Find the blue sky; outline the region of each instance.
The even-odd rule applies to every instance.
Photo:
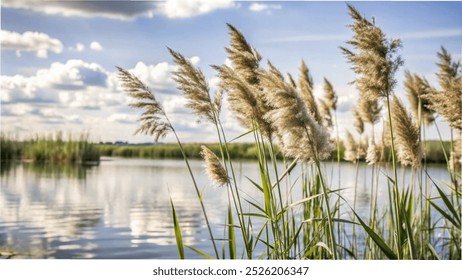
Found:
[[[209,65],[226,63],[225,48],[229,42],[226,23],[230,23],[239,29],[263,57],[262,67],[268,59],[283,72],[297,76],[301,59],[305,60],[314,79],[316,95],[322,95],[322,83],[324,76],[331,81],[339,96],[338,116],[341,134],[346,129],[352,130],[353,117],[351,111],[359,94],[350,83],[355,77],[339,49],[352,35],[347,26],[352,22],[348,15],[345,2],[281,2],[174,0],[146,2],[106,1],[85,2],[79,1],[42,2],[35,0],[2,0],[1,22],[1,123],[3,132],[22,138],[59,131],[76,135],[87,131],[93,141],[117,141],[142,142],[151,141],[150,137],[133,134],[137,127],[138,111],[128,107],[129,100],[121,90],[116,77],[115,66],[121,66],[136,74],[152,88],[163,105],[183,141],[215,142],[214,130],[206,123],[200,122],[183,106],[185,102],[171,78],[171,72],[175,69],[166,47],[170,47],[190,58],[205,73],[213,90],[218,80]],[[404,45],[400,52],[406,63],[397,74],[398,82],[395,93],[405,100],[402,84],[403,71],[408,70],[423,75],[436,87],[436,54],[442,45],[458,60],[462,54],[462,2],[350,2],[367,18],[374,17],[376,24],[382,28],[389,38],[401,38]],[[223,119],[230,138],[245,132],[225,108]],[[437,118],[444,138],[449,138],[449,131],[442,118]],[[434,127],[428,127],[427,138],[438,138]],[[168,136],[165,141],[173,141]]]

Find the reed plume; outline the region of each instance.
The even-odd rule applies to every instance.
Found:
[[[344,47],[340,48],[348,60],[353,65],[352,70],[360,76],[354,82],[363,97],[371,101],[374,101],[382,97],[387,97],[397,82],[394,78],[394,74],[403,63],[401,57],[396,55],[397,50],[401,47],[401,43],[399,39],[388,40],[382,30],[372,22],[363,17],[354,7],[348,4],[349,14],[355,22],[349,26],[354,33],[352,39],[346,43],[350,45],[357,51],[356,53]]]
[[[381,116],[381,114],[382,106],[379,105],[378,100],[373,100],[367,99],[363,97],[360,95],[358,102],[356,106],[357,113],[363,121],[364,122],[372,124],[372,125],[376,123],[380,120]]]
[[[438,56],[439,61],[436,65],[438,66],[439,70],[437,74],[440,86],[443,92],[447,92],[452,90],[454,83],[460,76],[460,72],[461,60],[453,61],[452,57],[444,47],[441,47],[441,51],[437,53],[437,58]]]
[[[289,84],[295,88],[297,88],[296,82],[295,81],[290,73],[287,73],[288,80]]]
[[[366,157],[366,161],[369,165],[373,165],[380,161],[380,151],[376,144],[375,145],[374,141],[372,137],[369,141]]]
[[[453,62],[450,54],[442,47],[441,52],[438,52],[439,63],[437,63],[439,68],[438,77],[441,90],[440,91],[432,90],[423,97],[431,103],[426,107],[435,111],[446,119],[451,127],[461,132],[462,130],[462,77],[460,74],[460,61]]]
[[[217,70],[220,81],[219,85],[222,91],[226,91],[228,94],[228,101],[230,110],[234,113],[234,115],[243,126],[249,129],[254,129],[254,120],[259,124],[263,131],[268,131],[270,128],[263,119],[262,115],[259,111],[259,105],[261,102],[257,101],[256,94],[259,89],[247,82],[238,75],[237,72],[228,66],[223,65],[221,66],[212,66]]]
[[[214,97],[213,102],[213,107],[216,112],[218,117],[221,110],[223,102],[224,92],[223,90],[218,90]]]
[[[207,146],[201,144],[201,155],[205,161],[206,172],[210,180],[217,186],[222,186],[227,184],[230,182],[227,173],[224,168],[219,159]]]
[[[262,96],[262,91],[259,85],[259,63],[261,59],[260,55],[254,48],[250,46],[241,32],[231,25],[227,24],[230,31],[230,47],[225,48],[233,67],[224,65],[220,66],[212,66],[218,71],[220,79],[220,87],[223,91],[228,92],[228,100],[231,110],[243,126],[249,129],[254,129],[256,123],[263,135],[270,139],[273,132],[271,124],[262,117],[269,109]]]
[[[324,82],[323,86],[325,97],[325,101],[326,105],[328,105],[331,110],[335,111],[337,108],[337,104],[338,98],[333,87],[331,83],[328,79],[324,78]]]
[[[346,138],[344,142],[345,151],[344,152],[344,160],[348,161],[355,162],[362,158],[363,157],[365,153],[361,146],[355,141],[353,136],[350,131],[346,130]]]
[[[156,99],[154,95],[148,87],[135,76],[126,70],[120,67],[117,67],[118,71],[118,78],[121,83],[122,87],[134,101],[128,105],[135,108],[145,109],[139,118],[140,126],[135,132],[135,134],[142,133],[149,135],[154,136],[154,142],[158,142],[159,138],[165,137],[168,132],[172,130],[172,127],[166,116],[161,104]]]
[[[335,111],[337,107],[337,97],[333,87],[331,83],[325,77],[324,80],[323,88],[324,92],[324,98],[318,100],[319,104],[319,113],[323,121],[323,124],[328,127],[333,127],[332,112],[330,111]]]
[[[353,111],[354,119],[355,117],[354,126],[356,130],[360,135],[363,134],[364,130],[364,123],[359,112],[359,109],[356,107]]]
[[[259,83],[258,72],[259,67],[259,63],[262,59],[260,55],[255,48],[254,48],[248,43],[246,39],[240,31],[230,24],[227,25],[229,29],[230,41],[230,46],[225,49],[232,64],[232,66],[238,74],[240,76],[247,82],[252,85],[255,85]]]
[[[322,120],[314,97],[313,90],[313,81],[308,68],[303,60],[302,61],[299,70],[298,87],[301,97],[305,104],[307,108],[309,113],[313,115],[314,119],[318,122],[321,123]]]
[[[330,111],[331,108],[326,101],[327,100],[321,99],[319,101],[318,99],[319,107],[319,113],[321,117],[322,122],[320,123],[328,127],[332,127],[333,125],[331,110]]]
[[[217,122],[217,117],[219,113],[210,96],[209,87],[204,75],[201,70],[193,66],[191,62],[182,55],[169,48],[168,49],[179,69],[173,72],[173,78],[177,84],[177,88],[183,92],[187,100],[186,107],[192,109],[195,114],[202,118],[204,118],[216,124]]]
[[[304,161],[313,161],[322,160],[328,158],[333,148],[332,144],[329,139],[329,135],[326,129],[318,123],[308,111],[306,106],[300,95],[294,87],[288,83],[284,81],[283,77],[279,71],[271,65],[270,70],[266,71],[260,71],[260,82],[262,86],[266,100],[272,109],[265,114],[265,118],[275,127],[281,137],[281,149],[286,157],[297,158]]]
[[[422,147],[419,139],[420,133],[419,129],[416,123],[412,118],[412,116],[408,113],[400,100],[396,97],[394,97],[391,103],[392,120],[393,122],[394,132],[393,136],[396,144],[397,157],[402,165],[410,165],[413,167],[420,167],[422,158]]]
[[[453,172],[457,172],[462,173],[461,169],[462,161],[462,136],[460,133],[454,143],[453,148],[450,154],[449,165],[450,163],[450,168]]]
[[[411,105],[412,110],[414,114],[414,118],[420,123],[420,119],[421,117],[426,125],[430,125],[434,120],[433,111],[427,108],[430,104],[429,99],[423,98],[426,94],[430,94],[433,90],[426,79],[410,72],[406,70],[405,75],[404,85],[407,95],[408,99]]]

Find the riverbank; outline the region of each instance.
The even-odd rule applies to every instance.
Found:
[[[97,144],[96,147],[102,156],[116,157],[135,158],[166,159],[182,159],[183,157],[178,145],[174,144],[137,145],[133,145]],[[442,143],[439,141],[427,141],[423,143],[427,163],[446,163],[442,145],[443,145],[447,154],[449,155],[451,144],[448,140]],[[228,143],[230,155],[232,159],[244,159],[253,160],[257,159],[257,151],[254,143]],[[188,143],[183,145],[184,150],[188,158],[193,158],[200,159],[200,143]],[[220,154],[219,144],[206,144],[215,154]],[[337,150],[335,149],[331,154],[330,160],[337,161]],[[344,161],[344,147],[340,144],[340,160]],[[281,153],[276,150],[276,154],[279,159],[283,159]]]
[[[2,161],[21,160],[31,161],[39,163],[49,162],[50,163],[70,163],[74,164],[95,163],[99,162],[100,158],[100,151],[94,143],[89,142],[86,136],[81,136],[76,139],[70,138],[64,139],[62,135],[59,134],[53,137],[39,137],[24,141],[19,141],[3,136],[0,137],[0,157]]]
[[[132,158],[161,159],[183,159],[182,153],[177,144],[145,144],[141,145],[129,144],[98,144],[89,142],[85,136],[82,136],[78,139],[64,139],[59,135],[55,137],[44,137],[23,141],[18,141],[4,136],[0,137],[1,161],[14,160],[25,160],[37,162],[47,162],[58,163],[62,162],[71,163],[99,162],[100,156]],[[452,144],[448,141],[443,142],[437,141],[424,141],[423,146],[427,163],[446,163],[445,157],[442,146],[443,146],[448,156]],[[256,146],[252,143],[229,143],[229,152],[232,159],[254,160],[257,159],[257,153]],[[187,143],[182,145],[188,158],[196,159],[200,159],[201,143]],[[219,144],[206,144],[214,153],[219,154],[220,152]],[[335,148],[331,155],[330,160],[337,161],[337,152]],[[340,160],[343,161],[344,157],[344,147],[340,144]],[[276,150],[276,156],[282,160],[282,154]]]

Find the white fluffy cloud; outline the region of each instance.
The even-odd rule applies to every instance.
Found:
[[[176,70],[177,66],[173,64],[166,62],[162,62],[155,64],[148,65],[143,62],[138,62],[133,69],[127,69],[135,75],[142,81],[152,88],[173,88],[173,84],[174,82],[172,78],[172,72]],[[200,59],[198,56],[194,56],[189,59],[193,65],[197,65],[200,61]]]
[[[91,49],[95,51],[102,51],[103,49],[103,48],[99,42],[93,41],[92,43],[91,41],[90,48]]]
[[[102,88],[107,86],[108,73],[99,65],[95,63],[89,63],[79,60],[70,60],[65,63],[56,62],[51,64],[49,68],[40,69],[34,75],[26,77],[21,75],[9,76],[1,76],[2,91],[0,97],[2,102],[8,103],[19,102],[54,102],[59,101],[59,92],[84,90],[91,87],[95,87]]]
[[[51,51],[55,53],[61,53],[63,48],[62,42],[58,39],[52,38],[47,34],[38,32],[34,32],[28,31],[23,33],[19,33],[5,30],[1,30],[1,44],[2,48],[7,49],[12,49],[17,51],[17,55],[20,56],[21,52],[36,52],[36,56],[42,58],[46,58],[48,55],[48,51]]]
[[[95,140],[113,141],[123,139],[136,142],[151,141],[149,137],[131,136],[138,126],[137,121],[140,111],[129,107],[130,100],[122,90],[115,71],[107,71],[101,65],[80,60],[69,60],[63,63],[57,62],[29,76],[18,75],[12,76],[1,76],[2,129],[19,133],[25,137],[41,131],[63,131],[84,129],[88,131]],[[202,138],[203,141],[213,141],[213,128],[205,123],[198,123],[197,119],[185,105],[186,101],[183,95],[179,94],[172,79],[172,71],[177,70],[176,66],[167,62],[160,62],[156,64],[147,64],[139,61],[134,67],[127,69],[152,88],[168,115],[183,139],[193,141],[197,136],[197,130],[207,131],[211,138]],[[189,59],[195,64],[199,63],[200,58],[196,56]],[[101,133],[101,127],[110,132]]]
[[[177,0],[155,1],[110,1],[110,4],[106,1],[50,1],[28,0],[2,0],[2,7],[12,8],[29,9],[47,14],[67,16],[96,17],[102,17],[127,20],[141,16],[148,17],[153,17],[156,13],[170,18],[184,18],[196,16],[208,13],[218,9],[230,8],[236,6],[232,0]]]
[[[155,6],[155,2],[143,2],[121,1],[52,1],[30,0],[2,0],[2,7],[11,8],[27,9],[51,15],[73,16],[88,17],[103,17],[115,19],[130,19],[139,16],[145,16],[152,17]]]
[[[101,51],[103,50],[103,46],[98,42],[96,41],[92,41],[88,46],[89,49],[93,51]],[[69,50],[72,51],[77,52],[81,52],[85,51],[86,47],[83,43],[78,43],[73,47],[69,47]]]
[[[186,18],[199,15],[205,14],[211,12],[215,10],[220,9],[230,8],[236,6],[232,0],[216,0],[212,1],[206,0],[168,0],[159,4],[158,9],[161,13],[170,18]]]
[[[253,11],[254,12],[259,12],[272,10],[281,9],[282,7],[281,5],[269,4],[271,5],[259,3],[253,3],[249,6],[249,10]]]
[[[137,116],[129,114],[123,113],[113,113],[115,114],[111,114],[107,119],[107,121],[114,123],[133,123],[137,122],[138,118]]]
[[[74,46],[76,47],[70,47],[69,49],[72,51],[79,52],[83,52],[85,49],[85,45],[81,43],[78,43]]]

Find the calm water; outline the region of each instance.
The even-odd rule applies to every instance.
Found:
[[[102,161],[99,166],[88,167],[37,165],[25,163],[9,165],[2,162],[0,194],[0,249],[21,252],[20,257],[43,258],[138,258],[161,258],[165,259],[178,258],[173,230],[169,197],[173,199],[182,227],[184,243],[212,254],[207,231],[193,185],[183,161],[171,160],[149,160],[109,158]],[[205,188],[204,199],[209,218],[217,238],[221,238],[225,221],[227,205],[227,189],[212,187],[205,174],[202,161],[192,161],[191,165],[200,189]],[[251,162],[236,163],[239,176],[238,182],[244,198],[255,199],[261,197],[245,176],[257,181],[259,177],[256,163]],[[367,216],[370,197],[371,168],[360,164],[358,181],[357,209]],[[341,186],[347,188],[342,194],[352,203],[356,169],[355,165],[341,163]],[[326,163],[325,168],[326,177],[332,187],[337,185],[337,165]],[[433,178],[448,181],[447,170],[442,166],[432,166],[429,171]],[[384,188],[379,190],[379,198],[386,199],[385,176],[379,176]],[[200,258],[196,253],[186,248],[186,255],[190,258]],[[296,181],[301,170],[297,167],[293,172],[291,178]],[[293,200],[300,198],[300,189],[294,188]],[[282,174],[282,164],[279,168]]]

